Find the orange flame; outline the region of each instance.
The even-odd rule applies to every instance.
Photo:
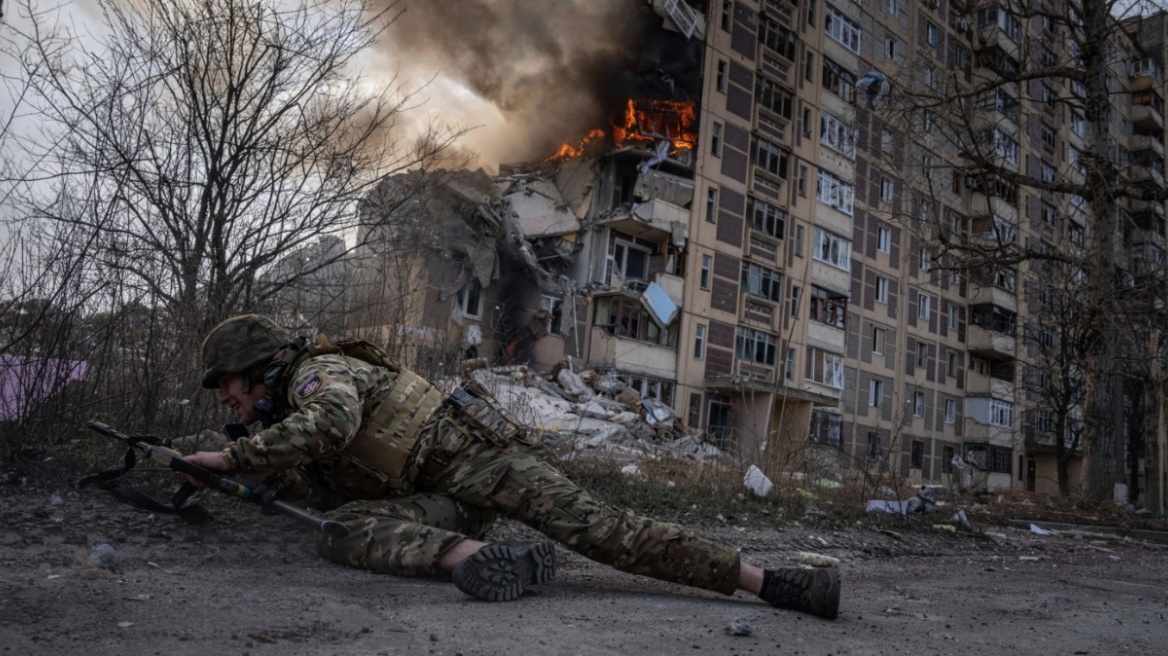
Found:
[[[696,109],[693,102],[649,99],[634,100],[630,98],[626,103],[621,122],[612,124],[612,142],[617,148],[639,143],[650,144],[665,140],[672,143],[670,154],[676,157],[684,151],[692,150],[696,146],[697,136],[695,127]],[[604,130],[594,129],[574,146],[566,142],[546,162],[564,161],[581,156],[589,144],[606,136]]]

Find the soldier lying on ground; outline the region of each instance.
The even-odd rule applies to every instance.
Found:
[[[398,366],[370,344],[341,343],[340,348],[293,338],[271,320],[256,314],[230,318],[214,328],[203,343],[203,387],[218,390],[219,402],[230,407],[243,425],[261,422],[264,429],[217,452],[199,452],[186,459],[211,469],[262,478],[284,498],[317,508],[351,529],[348,538],[315,537],[318,553],[336,562],[392,575],[450,578],[464,593],[483,600],[512,600],[531,585],[551,580],[556,565],[553,541],[483,543],[482,539],[498,514],[519,520],[586,557],[624,571],[727,594],[743,589],[776,606],[834,619],[838,612],[840,583],[835,569],[785,568],[766,570],[741,561],[737,550],[683,526],[637,517],[595,500],[549,462],[547,451],[472,381],[446,396],[418,374]]]

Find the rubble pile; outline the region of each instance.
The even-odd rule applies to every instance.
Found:
[[[566,362],[556,366],[546,375],[540,375],[525,365],[477,369],[468,375],[492,393],[517,419],[540,434],[548,445],[561,457],[569,460],[584,452],[623,462],[632,462],[643,457],[681,457],[699,460],[728,457],[721,449],[704,441],[698,432],[688,429],[668,405],[651,398],[644,398],[611,374],[603,375],[593,371],[573,372]]]

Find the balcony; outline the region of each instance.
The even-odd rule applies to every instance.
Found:
[[[1165,154],[1163,139],[1161,135],[1156,135],[1136,134],[1131,137],[1130,148],[1133,152],[1145,151],[1146,150],[1151,151],[1163,158]]]
[[[985,396],[1007,399],[1013,398],[1014,392],[1014,382],[992,376],[971,371],[967,374],[966,387],[966,393],[970,395]],[[984,333],[989,331],[977,329]],[[979,351],[979,355],[986,354]]]
[[[1008,58],[1017,61],[1019,57],[1019,46],[1017,42],[1012,39],[1007,35],[1006,31],[997,25],[987,25],[979,28],[978,33],[980,37],[980,44],[979,51],[989,51],[998,50]]]
[[[969,286],[969,300],[971,305],[980,304],[992,305],[1013,313],[1017,311],[1016,293],[987,282],[971,280]]]
[[[999,445],[1009,445],[1013,441],[1012,429],[1004,427],[982,423],[967,415],[962,437],[968,442],[984,442]],[[967,397],[967,403],[972,400],[977,397]]]
[[[1131,199],[1129,202],[1130,213],[1134,222],[1142,226],[1150,225],[1157,220],[1162,223],[1165,217],[1165,206],[1163,201]]]
[[[738,316],[741,323],[756,328],[769,331],[774,329],[774,318],[778,312],[776,303],[767,299],[758,297],[748,293],[744,292],[739,295],[739,311]]]
[[[711,389],[726,389],[741,390],[748,389],[758,391],[774,391],[777,378],[777,368],[733,357],[730,375],[706,376],[706,388]]]
[[[1164,165],[1162,159],[1153,161],[1143,160],[1147,163],[1135,163],[1123,172],[1123,179],[1132,184],[1155,192],[1165,189],[1165,177],[1162,169]],[[1151,151],[1140,151],[1144,153],[1151,153]]]
[[[1133,126],[1140,131],[1159,135],[1163,134],[1164,128],[1164,119],[1162,109],[1162,101],[1152,104],[1133,104],[1131,117]]]
[[[601,327],[593,326],[591,336],[591,347],[588,356],[589,366],[616,369],[620,371],[672,380],[676,380],[676,371],[677,349],[649,343],[638,339],[615,335]]]
[[[1016,351],[1016,339],[1012,332],[1006,332],[972,324],[968,327],[966,343],[968,351],[972,354],[985,357],[1003,357],[1014,358]],[[1010,385],[1011,394],[1014,385]],[[991,389],[987,386],[986,393]]]

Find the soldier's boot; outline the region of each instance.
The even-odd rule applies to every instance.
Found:
[[[840,599],[840,582],[837,568],[780,568],[765,571],[763,583],[759,597],[773,606],[810,613],[824,618],[833,619],[837,617]]]
[[[461,562],[452,572],[453,581],[459,590],[475,598],[490,601],[510,601],[522,595],[528,586],[550,581],[554,576],[556,561],[554,543],[550,541],[522,542],[510,541],[489,544]]]

